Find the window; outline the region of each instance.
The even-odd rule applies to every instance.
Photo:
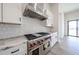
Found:
[[[79,36],[79,20],[71,20],[73,21],[68,21],[68,32],[67,32],[69,36]]]
[[[78,37],[79,35],[79,20],[78,22]]]

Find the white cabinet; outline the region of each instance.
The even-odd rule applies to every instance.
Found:
[[[3,23],[10,23],[21,24],[21,4],[19,3],[3,3],[2,7],[3,5],[3,15],[0,16],[3,16]]]
[[[44,16],[45,14],[47,18],[45,22],[44,20],[45,24],[45,26],[49,27],[53,27],[53,24],[54,16],[50,8],[50,5],[48,4],[44,4]]]
[[[47,10],[47,17],[48,17],[46,26],[53,26],[53,16],[49,10]]]
[[[47,19],[43,22],[45,22],[45,26],[49,27],[53,27],[53,22],[54,18],[53,20],[53,15],[50,10],[46,10]]]
[[[0,5],[0,23],[2,21],[1,18],[1,2]]]
[[[53,33],[51,35],[51,47],[53,47],[57,41],[57,32]]]
[[[19,54],[17,55],[27,54],[27,39],[23,36],[19,37],[3,40],[0,40],[0,55],[16,55]]]
[[[27,49],[26,44],[27,43],[23,43],[15,46],[10,47],[6,47],[2,49],[0,49],[0,55],[23,55],[27,54],[26,51],[26,47]]]
[[[36,6],[36,10],[38,13],[42,13],[43,15],[44,11],[44,3],[37,3]]]
[[[35,11],[36,7],[35,3],[30,3],[26,4],[27,8],[31,9],[31,10]]]

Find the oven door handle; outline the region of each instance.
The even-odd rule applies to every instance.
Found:
[[[15,53],[19,51],[19,49],[16,50],[12,52],[11,53],[11,54]]]

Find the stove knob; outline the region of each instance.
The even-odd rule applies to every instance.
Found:
[[[30,44],[30,48],[33,47],[33,44]]]
[[[43,40],[40,41],[43,42]]]
[[[36,45],[36,43],[33,43],[33,45]]]
[[[47,38],[44,39],[47,40]]]
[[[40,41],[37,41],[38,44],[40,44]]]

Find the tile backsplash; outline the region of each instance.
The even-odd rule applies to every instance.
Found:
[[[22,20],[22,24],[21,25],[17,25],[7,24],[0,24],[0,39],[11,38],[9,37],[14,37],[26,34],[38,32],[49,32],[49,28],[45,27],[45,26],[42,21],[41,21],[37,19],[27,17],[23,17]]]

